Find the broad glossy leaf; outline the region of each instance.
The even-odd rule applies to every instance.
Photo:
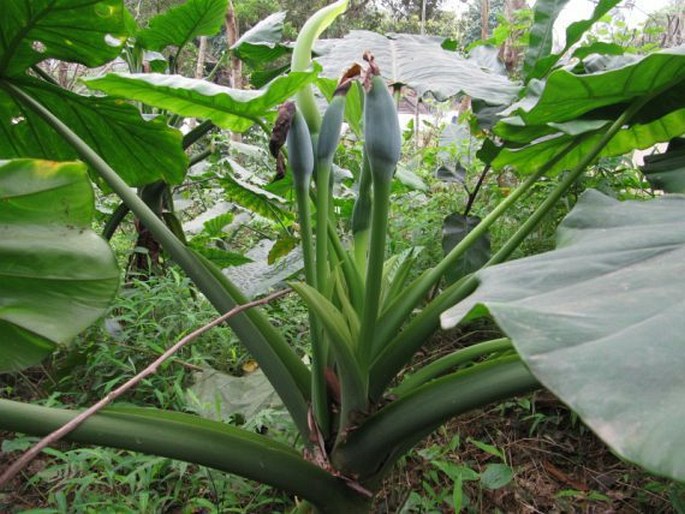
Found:
[[[591,26],[611,9],[618,4],[621,0],[599,0],[590,18],[573,23],[568,26],[566,30],[566,39],[565,46],[561,52],[545,56],[539,55],[526,75],[528,80],[532,78],[540,78],[546,75],[549,71],[569,49],[579,41],[582,36]]]
[[[119,276],[116,260],[108,244],[89,228],[94,213],[92,189],[83,164],[18,159],[11,161],[0,161],[0,275],[0,372],[15,371],[37,363],[58,345],[66,343],[99,318],[108,306],[117,289]]]
[[[453,267],[448,270],[445,276],[448,283],[453,283],[465,276],[481,268],[488,260],[491,254],[489,234],[485,235],[477,239],[474,243],[457,261]],[[474,216],[464,216],[460,214],[454,213],[446,217],[443,224],[442,235],[442,240],[443,252],[446,255],[458,244],[480,223],[481,219]]]
[[[479,45],[472,49],[468,54],[467,61],[468,61],[498,75],[506,75],[507,71],[505,65],[500,58],[500,50],[494,46],[486,45]],[[440,45],[444,48],[444,45]]]
[[[80,63],[90,67],[99,66],[117,57],[127,36],[124,19],[125,10],[122,0],[82,1],[84,0],[3,0],[1,7],[0,24],[0,76],[13,76],[20,75],[30,66],[49,58]]]
[[[607,144],[600,153],[600,157],[608,157],[622,155],[635,149],[641,149],[648,148],[657,143],[666,141],[685,133],[685,107],[668,114],[649,123],[643,124],[633,124],[619,131]],[[540,139],[539,141],[521,148],[503,148],[492,163],[495,169],[500,169],[505,166],[513,166],[520,173],[529,173],[538,169],[553,158],[576,137],[560,132],[555,135]],[[571,168],[580,162],[599,141],[603,135],[603,131],[599,130],[582,139],[581,143],[560,160],[550,171],[552,173]]]
[[[267,259],[267,264],[272,265],[280,259],[284,257],[297,248],[300,242],[300,239],[296,237],[288,235],[283,235],[277,239],[269,252]]]
[[[227,7],[227,0],[188,0],[182,4],[152,18],[147,28],[140,31],[137,35],[138,42],[146,49],[158,51],[170,45],[182,47],[194,38],[203,35],[207,36],[214,35],[222,28]]]
[[[553,30],[554,24],[558,16],[564,7],[568,2],[568,0],[536,0],[534,7],[534,16],[533,25],[530,30],[528,50],[526,50],[524,62],[523,72],[525,76],[529,76],[534,69],[537,62],[551,53],[554,35]]]
[[[510,111],[520,116],[527,125],[539,125],[551,122],[562,122],[575,119],[590,111],[607,106],[629,102],[636,98],[644,96],[670,84],[674,85],[685,78],[685,46],[663,50],[650,54],[638,61],[616,69],[590,74],[577,74],[563,69],[557,70],[550,74],[539,97],[536,90],[513,106]]]
[[[685,193],[685,141],[682,139],[677,139],[669,145],[668,149],[665,153],[646,156],[644,160],[644,165],[640,169],[654,189],[662,190],[668,193]]]
[[[472,97],[484,100],[493,105],[510,103],[517,95],[519,86],[511,82],[504,76],[486,71],[477,64],[441,47],[442,38],[404,34],[386,36],[368,31],[354,30],[342,39],[326,41],[324,54],[316,60],[323,66],[323,76],[338,79],[351,64],[357,62],[361,63],[364,51],[369,50],[374,54],[382,75],[391,84],[406,85],[412,88],[421,96],[429,93],[439,100],[444,100],[460,94],[467,94]]]
[[[226,176],[219,179],[220,184],[224,190],[226,197],[242,207],[265,218],[269,219],[278,223],[283,221],[292,219],[292,214],[282,208],[285,203],[283,199],[265,190],[239,180],[231,176]]]
[[[429,187],[425,183],[415,172],[411,170],[409,166],[399,163],[395,172],[395,178],[398,182],[411,189],[422,191],[428,191]]]
[[[12,81],[57,116],[106,160],[130,186],[139,186],[163,179],[170,183],[179,183],[184,177],[188,160],[182,146],[182,136],[180,132],[167,126],[165,121],[160,118],[145,121],[135,107],[124,102],[110,98],[81,96],[42,81],[26,78]],[[0,88],[0,118],[11,122],[0,125],[0,158],[28,157],[45,158],[55,160],[67,160],[77,158],[76,152],[51,128],[38,115],[15,100]]]
[[[620,455],[654,472],[685,481],[685,380],[685,339],[685,196],[666,196],[645,202],[633,201],[619,202],[594,191],[587,191],[559,228],[557,250],[487,268],[477,274],[480,284],[474,295],[441,315],[444,328],[489,312],[511,340],[537,379],[576,411],[591,428]]]
[[[273,109],[294,94],[305,84],[312,82],[316,76],[316,72],[294,72],[276,79],[261,90],[243,90],[227,88],[206,81],[187,78],[178,75],[146,74],[120,74],[116,73],[85,81],[89,87],[103,91],[108,94],[139,101],[152,106],[168,110],[178,115],[208,119],[223,129],[241,132],[247,130],[258,120],[266,116],[272,116]]]
[[[195,241],[191,241],[190,245],[193,250],[200,254],[218,267],[223,269],[236,266],[240,266],[252,263],[252,259],[239,253],[226,251],[216,247],[207,246],[195,243]]]
[[[592,54],[583,59],[581,66],[585,73],[594,73],[607,71],[631,65],[639,61],[642,56],[633,54]]]
[[[289,48],[284,45],[280,44],[283,36],[283,24],[286,14],[285,12],[277,12],[262,20],[242,35],[238,41],[230,49],[242,60],[248,63],[252,66],[256,66],[269,63],[291,51]]]

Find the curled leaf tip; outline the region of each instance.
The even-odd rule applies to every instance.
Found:
[[[364,88],[367,92],[371,89],[371,82],[374,76],[380,76],[380,69],[378,65],[375,60],[375,58],[371,51],[368,50],[363,53],[363,59],[368,63],[368,67],[362,77],[362,81]]]
[[[334,92],[334,96],[338,96],[345,95],[349,90],[354,80],[358,79],[362,73],[362,69],[360,64],[355,63],[343,73]]]

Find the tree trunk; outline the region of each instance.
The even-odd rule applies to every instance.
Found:
[[[239,40],[239,31],[234,6],[232,0],[229,0],[227,13],[225,19],[225,24],[227,35],[227,45],[229,49]],[[238,89],[242,88],[242,62],[231,52],[230,67],[231,65],[231,87]]]
[[[489,0],[481,0],[481,40],[486,41],[489,36]]]
[[[231,69],[230,78],[230,87],[237,89],[242,88],[243,77],[242,76],[242,61],[229,49],[239,40],[239,31],[234,5],[232,0],[228,0],[228,8],[225,19],[225,23],[227,38],[227,44],[228,48],[231,53],[230,62]],[[232,133],[231,140],[240,142],[242,139],[241,134],[237,133]]]
[[[500,57],[506,68],[509,73],[516,71],[519,67],[523,54],[523,50],[520,44],[520,38],[523,31],[515,31],[508,36],[500,50]],[[516,12],[528,7],[525,0],[505,0],[504,7],[504,14],[507,21],[513,24],[516,20]]]

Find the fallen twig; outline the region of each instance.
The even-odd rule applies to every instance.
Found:
[[[291,289],[283,289],[258,300],[236,306],[224,314],[187,335],[173,345],[154,361],[139,373],[117,388],[109,393],[103,398],[58,429],[52,432],[38,442],[6,469],[0,477],[0,489],[4,486],[36,457],[46,447],[62,438],[75,429],[88,418],[106,406],[133,387],[145,378],[155,373],[161,364],[184,346],[204,333],[234,316],[253,307],[266,304],[291,292]]]

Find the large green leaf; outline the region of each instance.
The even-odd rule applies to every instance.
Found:
[[[669,145],[668,149],[665,153],[646,156],[644,160],[644,165],[640,169],[653,188],[662,190],[668,193],[685,193],[685,140],[679,138],[672,141]]]
[[[94,213],[93,194],[84,165],[80,163],[61,163],[21,159],[0,162],[0,284],[0,372],[18,370],[37,363],[59,344],[66,343],[102,315],[117,290],[119,275],[115,258],[107,243],[89,228]]]
[[[242,90],[228,88],[204,81],[187,78],[177,75],[147,74],[112,74],[86,81],[89,87],[103,91],[108,94],[138,101],[182,115],[207,119],[219,126],[226,129],[239,132],[245,131],[261,118],[272,114],[273,108],[292,96],[304,85],[314,80],[317,74],[313,72],[294,72],[278,78],[260,90]]]
[[[685,46],[663,50],[650,54],[637,61],[615,69],[588,74],[577,74],[565,69],[557,70],[550,74],[544,87],[539,95],[537,88],[519,102],[513,105],[510,111],[520,116],[527,125],[540,125],[552,122],[561,122],[573,120],[590,111],[603,107],[627,102],[654,92],[685,79]]]
[[[637,148],[647,148],[658,142],[667,141],[685,132],[685,103],[678,86],[685,78],[685,46],[652,54],[637,60],[621,60],[618,67],[585,74],[562,70],[554,71],[546,82],[532,80],[528,86],[528,95],[508,110],[518,115],[501,120],[494,128],[495,133],[513,145],[504,148],[493,162],[495,169],[509,165],[524,173],[537,169],[549,161],[572,141],[582,137],[581,143],[556,164],[552,171],[558,171],[574,166],[602,137],[602,129],[626,109],[626,105],[649,95],[657,95],[639,110],[602,151],[601,156],[620,155]]]
[[[534,8],[534,18],[529,37],[529,44],[525,54],[523,71],[525,76],[530,75],[538,61],[551,53],[554,33],[553,32],[554,23],[562,10],[568,2],[568,0],[536,0]]]
[[[479,269],[488,261],[491,255],[490,239],[488,234],[486,233],[474,242],[445,274],[445,278],[450,284]],[[465,216],[457,213],[453,213],[444,218],[442,233],[442,245],[445,256],[470,233],[481,221],[480,217],[470,216]]]
[[[627,126],[618,132],[604,147],[600,153],[600,157],[606,157],[622,155],[635,149],[641,149],[648,148],[657,143],[667,141],[685,133],[685,107],[645,124],[636,123]],[[562,151],[570,142],[577,138],[571,130],[571,134],[561,132],[520,148],[503,148],[494,160],[492,164],[495,169],[500,169],[506,166],[513,166],[520,173],[530,173],[540,168]],[[603,135],[601,128],[593,133],[585,136],[582,141],[563,157],[550,169],[551,173],[569,169],[577,164],[599,141]],[[592,123],[588,123],[585,128],[592,127]],[[603,126],[609,126],[607,121]]]
[[[223,189],[227,198],[244,208],[259,215],[276,222],[282,222],[288,220],[292,220],[292,215],[284,209],[285,203],[282,198],[256,186],[241,181],[228,175],[219,179],[219,182]]]
[[[21,79],[17,78],[14,83],[57,116],[93,148],[110,164],[129,185],[138,186],[162,179],[170,183],[179,183],[184,177],[188,160],[182,146],[182,136],[180,132],[167,126],[162,117],[145,121],[134,106],[111,98],[81,96],[42,81],[28,78]],[[43,119],[0,88],[0,118],[11,122],[0,124],[0,158],[27,157],[67,160],[76,158],[77,154]]]
[[[480,284],[474,295],[442,314],[442,325],[446,328],[489,311],[514,344],[536,378],[575,410],[590,427],[620,455],[653,471],[679,480],[685,480],[685,374],[685,219],[685,197],[666,196],[647,202],[620,202],[589,190],[560,226],[557,250],[487,268],[477,274]]]
[[[528,61],[528,53],[526,56],[526,76],[527,80],[534,78],[540,78],[546,75],[548,72],[571,47],[577,43],[585,32],[598,20],[622,0],[599,0],[590,18],[572,23],[567,27],[566,32],[565,45],[561,52],[548,55],[538,54],[535,60]],[[537,9],[542,0],[536,1],[536,23],[537,21]],[[531,44],[533,39],[533,33],[531,33]]]
[[[101,65],[117,57],[126,38],[124,19],[125,9],[121,0],[84,1],[80,0],[3,0],[0,19],[0,76],[13,76],[20,75],[30,66],[46,59],[51,58],[80,63],[92,67]]]
[[[281,44],[284,23],[286,12],[277,12],[262,20],[242,35],[238,41],[230,49],[242,60],[248,63],[253,67],[270,63],[291,51],[289,48]]]
[[[519,86],[511,82],[504,76],[486,71],[473,62],[465,59],[456,53],[443,49],[441,45],[442,38],[404,34],[386,36],[368,31],[354,30],[342,39],[336,40],[326,40],[321,48],[325,53],[316,60],[323,66],[323,75],[330,78],[339,78],[345,70],[355,62],[361,62],[364,51],[370,50],[374,55],[384,78],[393,84],[409,86],[421,96],[429,93],[439,100],[444,100],[463,93],[493,105],[508,104],[515,98],[519,90]]]
[[[158,51],[170,45],[182,47],[195,37],[205,35],[215,35],[222,27],[227,8],[227,0],[188,0],[182,4],[152,18],[147,28],[142,30],[136,35],[141,46],[148,49]]]

